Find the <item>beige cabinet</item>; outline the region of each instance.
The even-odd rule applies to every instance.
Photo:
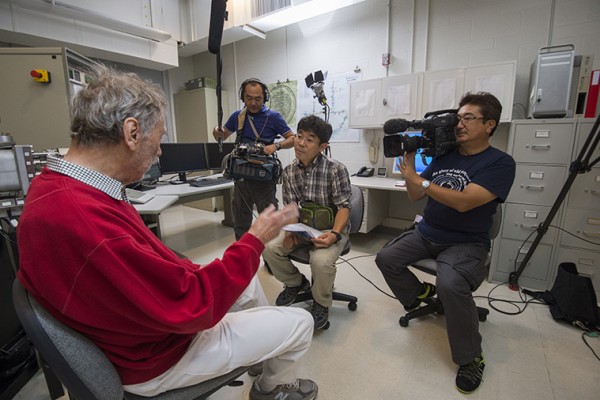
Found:
[[[425,113],[442,110],[458,108],[459,101],[463,93],[464,84],[465,68],[441,71],[429,71],[424,73],[423,84],[423,92],[421,98],[421,110]]]
[[[177,93],[173,96],[174,100],[176,139],[177,143],[187,143],[216,142],[212,134],[214,128],[218,123],[218,110],[216,90],[211,88],[201,88]],[[223,125],[230,115],[227,104],[227,92],[222,91]]]
[[[470,67],[465,69],[465,76],[463,93],[469,91],[474,92],[485,91],[494,94],[499,100],[503,107],[500,122],[510,122],[512,119],[512,107],[514,100],[514,95],[516,76],[516,61],[508,61],[510,62]]]
[[[509,61],[500,63],[447,70],[422,72],[370,80],[352,82],[350,88],[350,128],[381,128],[387,119],[398,118],[410,120],[423,118],[425,113],[442,110],[458,108],[461,97],[468,91],[474,92],[485,91],[492,93],[499,99],[503,107],[500,122],[510,122],[512,118],[512,107],[514,95],[516,74],[516,61]]]
[[[417,73],[378,79],[355,82],[351,84],[350,91],[351,98],[350,103],[350,128],[381,128],[387,120],[396,118],[411,120],[419,118],[420,112],[418,101],[422,83],[422,74]]]

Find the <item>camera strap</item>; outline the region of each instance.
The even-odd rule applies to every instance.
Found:
[[[241,139],[243,129],[244,121],[247,115],[247,109],[248,108],[244,107],[238,116],[238,140],[235,141],[239,143]],[[258,143],[261,136],[268,122],[269,116],[268,113],[265,122],[259,134],[253,122],[253,118],[251,116],[248,120],[252,130],[256,138],[255,143]]]

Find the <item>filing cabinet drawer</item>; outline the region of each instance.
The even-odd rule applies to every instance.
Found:
[[[556,124],[516,124],[514,127],[514,143],[512,155],[517,162],[544,163],[569,164],[571,153],[573,147],[574,129],[574,124],[570,123],[560,123]]]
[[[596,210],[582,209],[567,209],[563,228],[567,231],[582,238],[596,243],[600,243],[600,209]],[[568,246],[588,249],[593,250],[600,250],[600,245],[584,241],[567,234],[563,234],[561,240],[561,244]]]
[[[558,166],[518,164],[516,168],[516,176],[507,201],[530,204],[552,205],[563,187],[566,177],[567,168]]]
[[[577,132],[577,144],[574,152],[573,159],[576,159],[584,144],[589,135],[594,123],[593,120],[589,122],[583,122],[578,125]],[[597,146],[594,150],[590,160],[594,160],[600,157],[600,146]]]
[[[497,270],[504,273],[509,274],[516,271],[520,267],[520,263],[524,258],[529,250],[532,242],[527,242],[521,248],[522,242],[520,241],[502,239],[500,245],[500,256],[497,262]],[[526,278],[543,281],[544,285],[535,285],[539,287],[544,286],[549,276],[552,269],[550,263],[552,252],[552,246],[545,244],[539,244],[533,254],[527,265],[522,272],[521,277]]]
[[[592,281],[596,294],[597,298],[600,299],[600,253],[596,252],[586,251],[561,247],[557,258],[557,265],[563,262],[571,262],[575,263],[579,274],[590,277]]]
[[[594,208],[600,208],[600,168],[592,168],[590,172],[578,175],[575,179],[569,191],[569,204],[571,207]]]
[[[540,206],[536,205],[526,205],[510,203],[505,205],[505,215],[502,230],[502,238],[514,239],[522,241],[532,234],[529,240],[533,240],[536,235],[535,231],[540,224],[544,222],[550,211],[551,207]],[[556,229],[550,228],[542,238],[541,243],[553,244],[556,239],[557,235]],[[559,212],[554,220],[559,220]]]

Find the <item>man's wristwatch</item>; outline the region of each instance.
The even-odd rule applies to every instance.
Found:
[[[332,230],[332,231],[329,232],[333,233],[336,237],[336,242],[339,242],[342,238],[341,234],[337,232]]]
[[[281,146],[282,147],[280,142],[278,142],[274,143],[275,146],[277,151],[281,150]]]
[[[428,189],[430,185],[430,181],[428,180],[423,180],[421,183],[421,187],[423,192],[427,190]]]

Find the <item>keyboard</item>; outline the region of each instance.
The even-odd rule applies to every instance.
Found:
[[[155,197],[155,196],[156,195],[129,188],[126,188],[126,193],[127,197],[131,203],[134,203],[143,204]]]
[[[207,187],[224,184],[230,182],[230,179],[225,178],[221,177],[216,177],[218,178],[205,178],[193,180],[188,180],[189,185],[195,187]]]

